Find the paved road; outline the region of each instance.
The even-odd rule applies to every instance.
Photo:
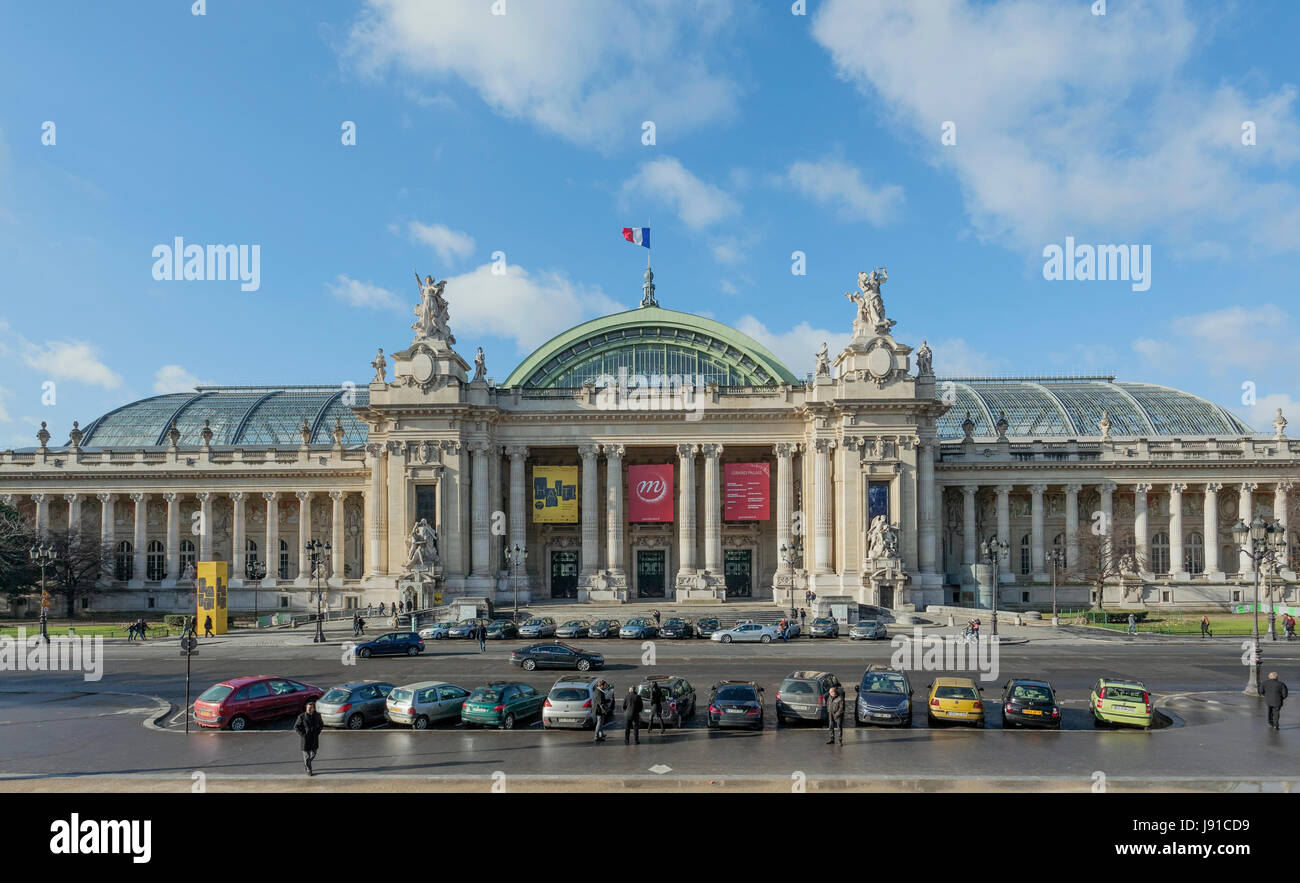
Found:
[[[823,729],[773,727],[771,702],[783,677],[794,669],[827,669],[852,684],[869,662],[888,662],[895,649],[888,643],[815,642],[725,647],[705,641],[655,642],[655,666],[644,665],[640,641],[587,642],[607,655],[606,675],[620,693],[647,673],[680,674],[704,691],[715,679],[752,678],[766,688],[768,727],[762,732],[715,732],[698,719],[665,736],[642,733],[641,746],[623,746],[618,729],[607,743],[594,745],[588,732],[543,731],[537,723],[508,733],[444,725],[422,732],[384,728],[360,732],[326,732],[313,786],[486,789],[497,773],[519,782],[563,781],[577,787],[705,787],[710,781],[787,788],[802,775],[809,787],[938,787],[1091,788],[1100,770],[1112,787],[1288,788],[1297,776],[1294,755],[1300,744],[1300,723],[1287,723],[1279,734],[1264,728],[1259,700],[1240,694],[1245,678],[1237,642],[1147,643],[1075,639],[1033,641],[1000,647],[998,680],[986,682],[990,699],[1009,675],[1048,677],[1066,707],[1063,733],[1003,731],[995,712],[986,730],[928,729],[922,712],[910,731],[850,727],[843,747],[826,747]],[[141,646],[107,642],[104,677],[93,684],[66,673],[6,673],[0,681],[0,729],[7,749],[0,763],[0,789],[98,788],[102,776],[135,787],[188,787],[194,771],[202,771],[213,788],[296,788],[303,785],[295,738],[287,721],[244,733],[183,732],[184,663],[173,640]],[[430,642],[431,651],[418,658],[358,660],[347,666],[339,644],[312,645],[303,637],[231,637],[204,641],[193,663],[193,695],[216,681],[239,674],[280,674],[323,687],[368,676],[401,684],[434,677],[471,687],[497,679],[520,680],[546,690],[559,673],[521,671],[507,663],[512,642],[491,645],[482,656],[470,642]],[[1094,730],[1086,706],[1088,688],[1098,675],[1134,676],[1144,679],[1174,724],[1151,732]],[[1300,683],[1300,646],[1267,647],[1269,666]],[[933,673],[911,673],[919,698]]]

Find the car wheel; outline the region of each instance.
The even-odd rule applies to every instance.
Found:
[[[362,658],[370,658],[373,652],[368,648],[362,648],[357,654]]]
[[[360,730],[364,728],[364,715],[360,713],[353,713],[347,720],[347,728],[351,730]]]
[[[1103,729],[1105,726],[1104,722],[1094,713],[1093,716],[1093,720],[1094,728],[1099,729]]]
[[[414,729],[421,730],[428,729],[430,724],[429,717],[421,715],[417,716],[413,724]]]
[[[904,719],[901,724],[901,727],[907,728],[911,728],[912,724],[912,718],[910,715]]]
[[[591,666],[591,662],[586,659],[580,659],[577,664],[577,669],[584,672],[590,670]]]
[[[732,637],[729,635],[723,635],[721,639],[721,643],[728,644],[732,642]]]
[[[772,639],[770,635],[765,634],[761,638],[761,643],[766,644],[770,644]]]
[[[420,652],[418,647],[412,646],[407,648],[407,655],[412,657],[418,655],[419,651]]]
[[[248,719],[242,715],[237,715],[229,722],[229,729],[233,731],[243,731],[247,729],[248,723]]]
[[[536,666],[536,662],[531,659],[526,659],[522,664],[522,669],[529,671],[535,670]]]
[[[674,729],[680,729],[682,726],[682,716],[680,712],[675,715],[674,722]]]
[[[507,713],[504,718],[502,724],[502,729],[511,730],[515,727],[515,717],[513,713]]]

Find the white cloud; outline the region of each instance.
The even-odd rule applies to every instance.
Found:
[[[726,218],[736,214],[741,210],[739,204],[721,189],[703,181],[688,170],[675,157],[662,157],[642,164],[635,175],[622,184],[622,194],[625,200],[638,198],[671,208],[687,227],[698,230],[709,227]]]
[[[200,386],[216,385],[209,381],[201,381],[181,365],[169,364],[161,367],[155,372],[153,387],[154,392],[160,394],[179,392],[189,392]]]
[[[1300,157],[1300,128],[1295,111],[1296,89],[1288,84],[1270,93],[1249,94],[1231,85],[1200,86],[1199,55],[1209,41],[1197,29],[1207,17],[1177,1],[1147,4],[1112,4],[1105,18],[1091,16],[1088,2],[1061,6],[1020,0],[934,2],[826,0],[813,21],[813,37],[829,52],[838,73],[884,105],[937,165],[951,169],[962,186],[967,211],[977,232],[988,239],[1004,237],[1036,250],[1069,234],[1109,242],[1165,240],[1174,246],[1246,244],[1267,252],[1300,249],[1300,193],[1289,171]],[[1254,148],[1240,144],[1243,120],[1255,121],[1260,137]],[[943,123],[956,124],[956,145],[940,144]]]
[[[607,148],[615,144],[640,145],[642,121],[653,120],[664,137],[673,137],[735,113],[739,86],[728,77],[711,69],[720,44],[735,27],[737,15],[730,1],[703,3],[696,0],[632,0],[615,3],[592,3],[585,0],[508,0],[507,15],[493,15],[490,2],[428,2],[424,0],[369,0],[341,51],[363,74],[378,75],[385,71],[437,81],[457,77],[476,90],[487,104],[504,117],[521,118],[573,142]]]
[[[812,327],[806,320],[785,331],[772,331],[756,317],[746,314],[733,325],[737,330],[753,338],[773,353],[799,378],[815,370],[815,354],[823,342],[827,343],[832,362],[847,344],[850,337],[850,330],[836,331]]]
[[[401,309],[402,304],[395,294],[374,284],[353,279],[345,275],[338,275],[336,284],[326,284],[328,288],[334,296],[352,306],[385,309]]]
[[[1275,431],[1272,424],[1280,408],[1288,424],[1285,431],[1290,438],[1300,437],[1300,401],[1286,393],[1272,393],[1267,395],[1257,397],[1256,402],[1253,406],[1241,406],[1233,409],[1257,432],[1273,435]]]
[[[122,378],[101,361],[96,346],[84,341],[48,341],[40,345],[20,338],[23,361],[31,368],[47,379],[75,381],[107,388],[116,388],[121,385]]]
[[[0,387],[0,423],[11,423],[13,419],[6,407],[6,401],[11,394],[11,391],[4,387]]]
[[[865,221],[877,226],[883,225],[896,215],[904,200],[903,188],[892,184],[874,188],[864,182],[859,169],[837,158],[830,157],[817,161],[798,161],[791,164],[780,180],[819,204],[834,208],[843,220]]]
[[[962,338],[950,338],[929,345],[933,351],[932,364],[936,375],[946,378],[995,376],[1006,371],[1005,361],[974,348]]]
[[[453,230],[442,224],[427,225],[413,220],[408,226],[409,233],[414,240],[431,246],[443,264],[449,264],[472,255],[475,249],[475,239],[464,232]]]

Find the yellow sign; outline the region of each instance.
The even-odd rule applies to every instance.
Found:
[[[207,619],[211,617],[211,629],[214,635],[227,634],[228,563],[224,561],[197,562],[196,569],[197,618],[197,628],[200,635],[207,634]]]
[[[532,510],[534,523],[557,523],[576,524],[579,519],[577,492],[578,484],[578,466],[533,466]]]
[[[50,608],[52,605],[52,600],[49,592],[43,590],[41,598],[41,608]]]
[[[434,605],[441,605],[443,602],[443,595],[440,593],[435,593],[433,597],[433,601]]]

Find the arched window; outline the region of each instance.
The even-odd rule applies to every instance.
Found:
[[[245,551],[246,553],[246,565],[254,565],[259,562],[258,551],[258,547],[255,541],[247,538]]]
[[[1199,574],[1204,572],[1204,540],[1200,533],[1193,532],[1187,536],[1184,546],[1184,570],[1191,574]]]
[[[1056,535],[1053,541],[1053,548],[1055,552],[1059,553],[1060,569],[1066,569],[1069,565],[1066,543],[1066,538],[1064,532]]]
[[[124,541],[117,543],[115,559],[115,580],[120,581],[128,581],[134,578],[134,570],[133,547],[130,541]]]
[[[193,541],[187,539],[180,542],[180,548],[179,563],[180,571],[178,578],[182,577],[193,568],[195,568],[197,559],[195,547]]]
[[[1170,569],[1170,544],[1168,535],[1164,533],[1158,533],[1151,539],[1151,560],[1147,569],[1153,574],[1168,574]]]
[[[1025,534],[1022,538],[1020,545],[1020,571],[1022,575],[1029,575],[1031,571],[1031,565],[1032,561],[1031,554],[1031,538],[1029,534]]]
[[[278,579],[289,579],[289,547],[286,540],[281,539],[279,543],[280,550],[279,554],[278,571]]]
[[[151,581],[161,581],[166,574],[165,565],[165,553],[163,543],[157,540],[148,542],[146,563],[147,578]]]

